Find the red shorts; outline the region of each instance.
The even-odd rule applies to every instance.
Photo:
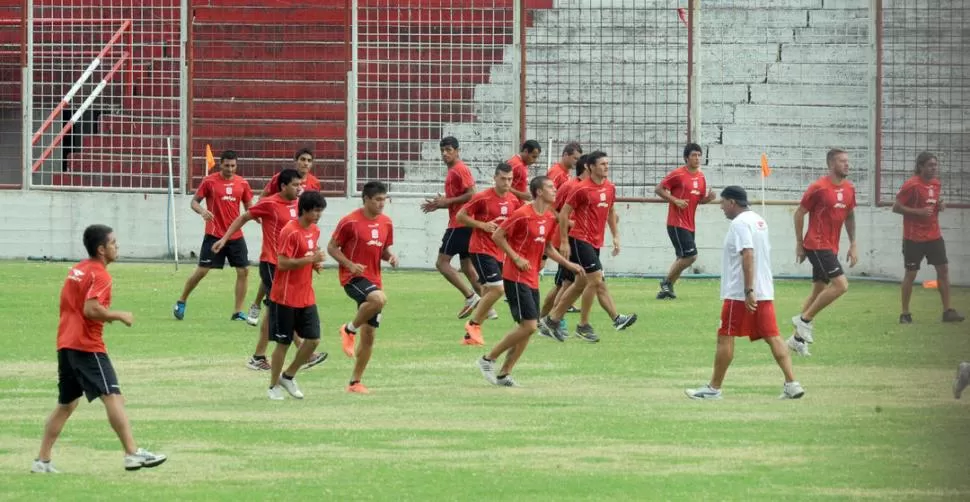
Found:
[[[721,316],[721,324],[718,332],[718,336],[727,336],[748,337],[753,341],[769,337],[780,336],[775,314],[773,302],[769,300],[757,302],[757,307],[755,312],[748,311],[743,300],[724,300]]]

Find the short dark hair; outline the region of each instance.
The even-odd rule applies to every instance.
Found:
[[[294,179],[301,179],[299,172],[293,168],[286,168],[281,170],[278,176],[278,186],[276,187],[277,191],[282,191],[283,187],[290,184]]]
[[[220,158],[220,162],[227,160],[234,160],[238,159],[238,153],[233,150],[226,150],[221,153]]]
[[[840,148],[832,148],[827,152],[826,157],[826,164],[829,166],[836,156],[840,154],[845,154],[849,153],[845,150]]]
[[[928,151],[923,151],[916,157],[915,174],[920,174],[923,167],[931,160],[938,160],[936,155]]]
[[[362,198],[373,198],[378,195],[382,194],[386,194],[388,190],[386,185],[382,182],[378,181],[370,181],[365,184],[362,189]]]
[[[536,150],[541,151],[541,146],[538,141],[534,140],[526,140],[522,145],[520,151],[525,151],[530,153]]]
[[[296,151],[294,155],[294,161],[298,161],[301,156],[305,154],[309,155],[313,160],[314,156],[310,148],[308,148],[304,147]]]
[[[450,146],[455,149],[459,149],[459,143],[456,138],[452,136],[448,136],[440,140],[439,144],[439,148],[444,148]]]
[[[589,155],[583,154],[577,162],[575,168],[576,177],[581,176],[585,171],[587,167],[588,159]]]
[[[495,168],[494,174],[497,175],[501,172],[504,173],[512,173],[512,167],[508,163],[503,161],[497,164]]]
[[[302,215],[306,212],[318,209],[326,209],[327,203],[322,193],[316,191],[306,190],[299,196],[298,203],[298,214]]]
[[[689,143],[685,145],[683,153],[683,157],[685,161],[689,158],[692,152],[700,152],[703,156],[703,151],[700,145],[696,143]]]
[[[572,155],[577,152],[583,155],[583,150],[581,146],[578,142],[568,142],[564,147],[562,153],[563,156]]]
[[[98,256],[98,247],[107,245],[109,235],[114,231],[111,227],[101,224],[89,225],[84,231],[83,236],[83,244],[90,258],[94,258]]]
[[[539,192],[543,186],[546,181],[551,179],[544,175],[538,175],[531,180],[529,186],[530,192],[533,198],[536,198]]]
[[[597,150],[587,155],[587,159],[586,162],[587,166],[592,166],[596,164],[601,158],[608,157],[607,153]]]

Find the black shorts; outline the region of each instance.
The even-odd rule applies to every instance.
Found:
[[[569,260],[574,263],[578,264],[584,268],[587,273],[594,273],[603,269],[600,259],[600,250],[594,247],[588,242],[569,237],[570,255]]]
[[[667,226],[668,235],[678,258],[689,258],[698,254],[695,241],[695,233],[684,228],[672,226]]]
[[[941,238],[936,240],[923,242],[919,242],[908,240],[903,240],[902,248],[904,259],[905,270],[915,271],[920,269],[921,263],[925,257],[928,264],[932,266],[946,265],[948,262],[944,240]]]
[[[844,270],[835,253],[830,250],[811,250],[805,249],[807,259],[811,263],[813,270],[813,282],[820,282],[829,283],[831,279],[844,275]]]
[[[472,230],[470,227],[459,227],[457,228],[451,228],[447,229],[442,239],[442,243],[439,249],[439,254],[443,254],[447,256],[453,256],[458,255],[460,259],[466,259],[470,256],[468,251]]]
[[[556,286],[558,287],[562,286],[564,282],[575,282],[575,276],[573,272],[567,269],[560,264],[557,270],[554,281]]]
[[[213,269],[223,269],[227,258],[230,266],[236,268],[249,267],[248,250],[244,238],[229,240],[219,253],[213,253],[212,245],[220,239],[207,233],[204,237],[201,249],[199,255],[198,267]]]
[[[504,290],[510,309],[511,315],[516,323],[531,320],[538,320],[539,316],[539,290],[532,288],[525,284],[508,280],[504,280]]]
[[[273,281],[275,277],[276,265],[265,261],[259,261],[259,273],[262,285],[264,286],[265,291],[264,304],[269,305],[269,299]]]
[[[269,339],[278,343],[288,345],[292,343],[294,332],[302,338],[309,340],[320,340],[320,320],[316,304],[305,307],[290,307],[273,303],[270,306],[271,331]]]
[[[68,404],[85,395],[89,402],[102,396],[112,394],[121,394],[117,378],[110,360],[107,354],[101,353],[86,352],[72,349],[59,349],[58,354],[58,386],[59,392],[58,403],[64,405]]]
[[[358,307],[366,301],[368,295],[375,291],[379,291],[379,288],[366,278],[362,277],[353,277],[344,287],[345,293],[356,302]],[[383,315],[379,312],[373,317],[367,321],[369,325],[375,328],[379,327]]]
[[[484,254],[474,253],[469,255],[472,263],[478,275],[478,282],[483,285],[497,286],[503,284],[502,273],[502,268],[503,264],[490,255]]]

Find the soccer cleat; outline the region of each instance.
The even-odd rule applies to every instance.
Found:
[[[494,373],[495,361],[490,361],[483,356],[480,358],[478,358],[478,365],[481,373],[488,383],[497,384],[496,374]]]
[[[970,362],[961,362],[958,366],[957,374],[953,386],[954,399],[960,399],[963,391],[970,383]]]
[[[496,379],[495,384],[499,386],[510,387],[521,387],[510,375],[506,375]]]
[[[912,316],[909,312],[905,314],[900,314],[899,319],[899,324],[912,324],[913,321]]]
[[[299,388],[295,379],[290,378],[290,379],[281,376],[279,380],[279,386],[285,390],[293,397],[297,399],[303,399],[304,395]]]
[[[945,311],[942,316],[942,322],[946,323],[955,322],[962,322],[966,318],[955,310],[951,308]]]
[[[275,385],[277,386],[270,387],[267,392],[268,398],[271,400],[284,400],[283,388],[279,385]]]
[[[805,393],[805,392],[801,385],[796,381],[786,382],[783,387],[783,393],[779,397],[779,399],[800,399]]]
[[[186,306],[185,302],[178,301],[173,308],[173,313],[174,317],[178,320],[183,320]]]
[[[487,314],[487,318],[490,320],[495,320],[499,318],[499,316],[495,310],[491,308]]]
[[[594,331],[591,325],[587,324],[588,325],[577,325],[576,328],[575,335],[579,338],[591,343],[595,343],[599,341],[599,338]]]
[[[554,338],[553,333],[554,329],[552,326],[552,320],[547,316],[543,316],[545,317],[540,318],[537,324],[539,329],[540,335],[545,336],[550,338]]]
[[[167,456],[163,454],[156,454],[148,451],[140,447],[135,453],[124,457],[124,466],[126,470],[131,471],[137,470],[143,468],[151,468],[162,464],[167,460]]]
[[[806,343],[797,341],[793,336],[788,338],[786,342],[790,350],[796,353],[801,356],[806,357],[812,356]]]
[[[249,317],[243,312],[237,312],[232,315],[232,316],[230,320],[233,321],[243,321],[249,323]]]
[[[369,389],[359,382],[354,382],[356,383],[349,384],[345,391],[350,393],[369,394]]]
[[[579,313],[580,311],[581,310],[574,306],[570,306],[567,310],[566,313]]]
[[[481,298],[477,293],[466,299],[463,308],[459,311],[458,316],[459,319],[463,319],[468,317],[474,310],[477,305],[480,302]]]
[[[685,389],[685,395],[690,398],[696,400],[717,400],[722,399],[722,394],[719,389],[715,389],[708,384],[703,387],[696,389]]]
[[[38,459],[34,459],[31,469],[31,473],[60,473],[60,471],[56,469],[50,461],[42,461]]]
[[[470,321],[466,322],[465,329],[466,335],[462,341],[462,345],[485,345],[481,330],[481,325],[472,324]]]
[[[258,359],[251,356],[248,361],[246,365],[249,369],[256,371],[267,371],[271,369],[271,367],[266,358],[262,358]]]
[[[792,317],[791,321],[796,330],[797,335],[806,343],[809,344],[813,343],[813,324],[810,320],[809,322],[802,321],[800,314]]]
[[[618,314],[616,318],[613,321],[613,326],[617,331],[624,330],[628,327],[634,325],[638,318],[636,313],[630,315]]]
[[[665,280],[660,282],[660,289],[656,296],[657,300],[670,299],[675,299],[677,298],[673,288],[673,284],[672,284]]]
[[[259,320],[261,309],[259,305],[254,303],[255,304],[251,305],[247,316],[247,323],[252,326],[257,326]]]
[[[312,353],[308,361],[301,366],[301,370],[306,370],[310,369],[319,364],[323,363],[328,358],[328,353],[324,352],[318,353]]]
[[[342,324],[339,330],[342,343],[342,349],[346,356],[351,358],[355,357],[355,333],[352,333],[347,329],[346,324]]]

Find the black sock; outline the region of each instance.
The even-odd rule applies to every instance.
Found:
[[[469,322],[470,325],[477,326],[481,324],[479,323],[477,323],[471,320]]]
[[[502,374],[504,375],[497,375],[496,379],[503,379],[507,377],[509,375],[505,374]]]
[[[289,380],[293,380],[294,376],[290,376],[285,373],[284,373],[280,376],[284,379]]]
[[[353,380],[349,382],[349,385],[352,386],[361,382],[358,380]]]
[[[260,360],[264,361],[266,360],[266,356],[264,355],[255,355],[255,354],[252,356],[254,360],[260,361]]]
[[[475,296],[476,292],[475,294],[474,292],[469,295],[465,297],[466,300],[471,298]]]
[[[802,316],[799,317],[802,322],[807,324],[811,324],[812,321],[811,320],[807,320]]]
[[[483,354],[482,359],[488,362],[490,362],[494,363],[496,361],[494,360],[488,359],[486,355],[485,357]]]
[[[805,343],[804,339],[797,335],[795,335],[794,338],[797,342],[801,343]]]

